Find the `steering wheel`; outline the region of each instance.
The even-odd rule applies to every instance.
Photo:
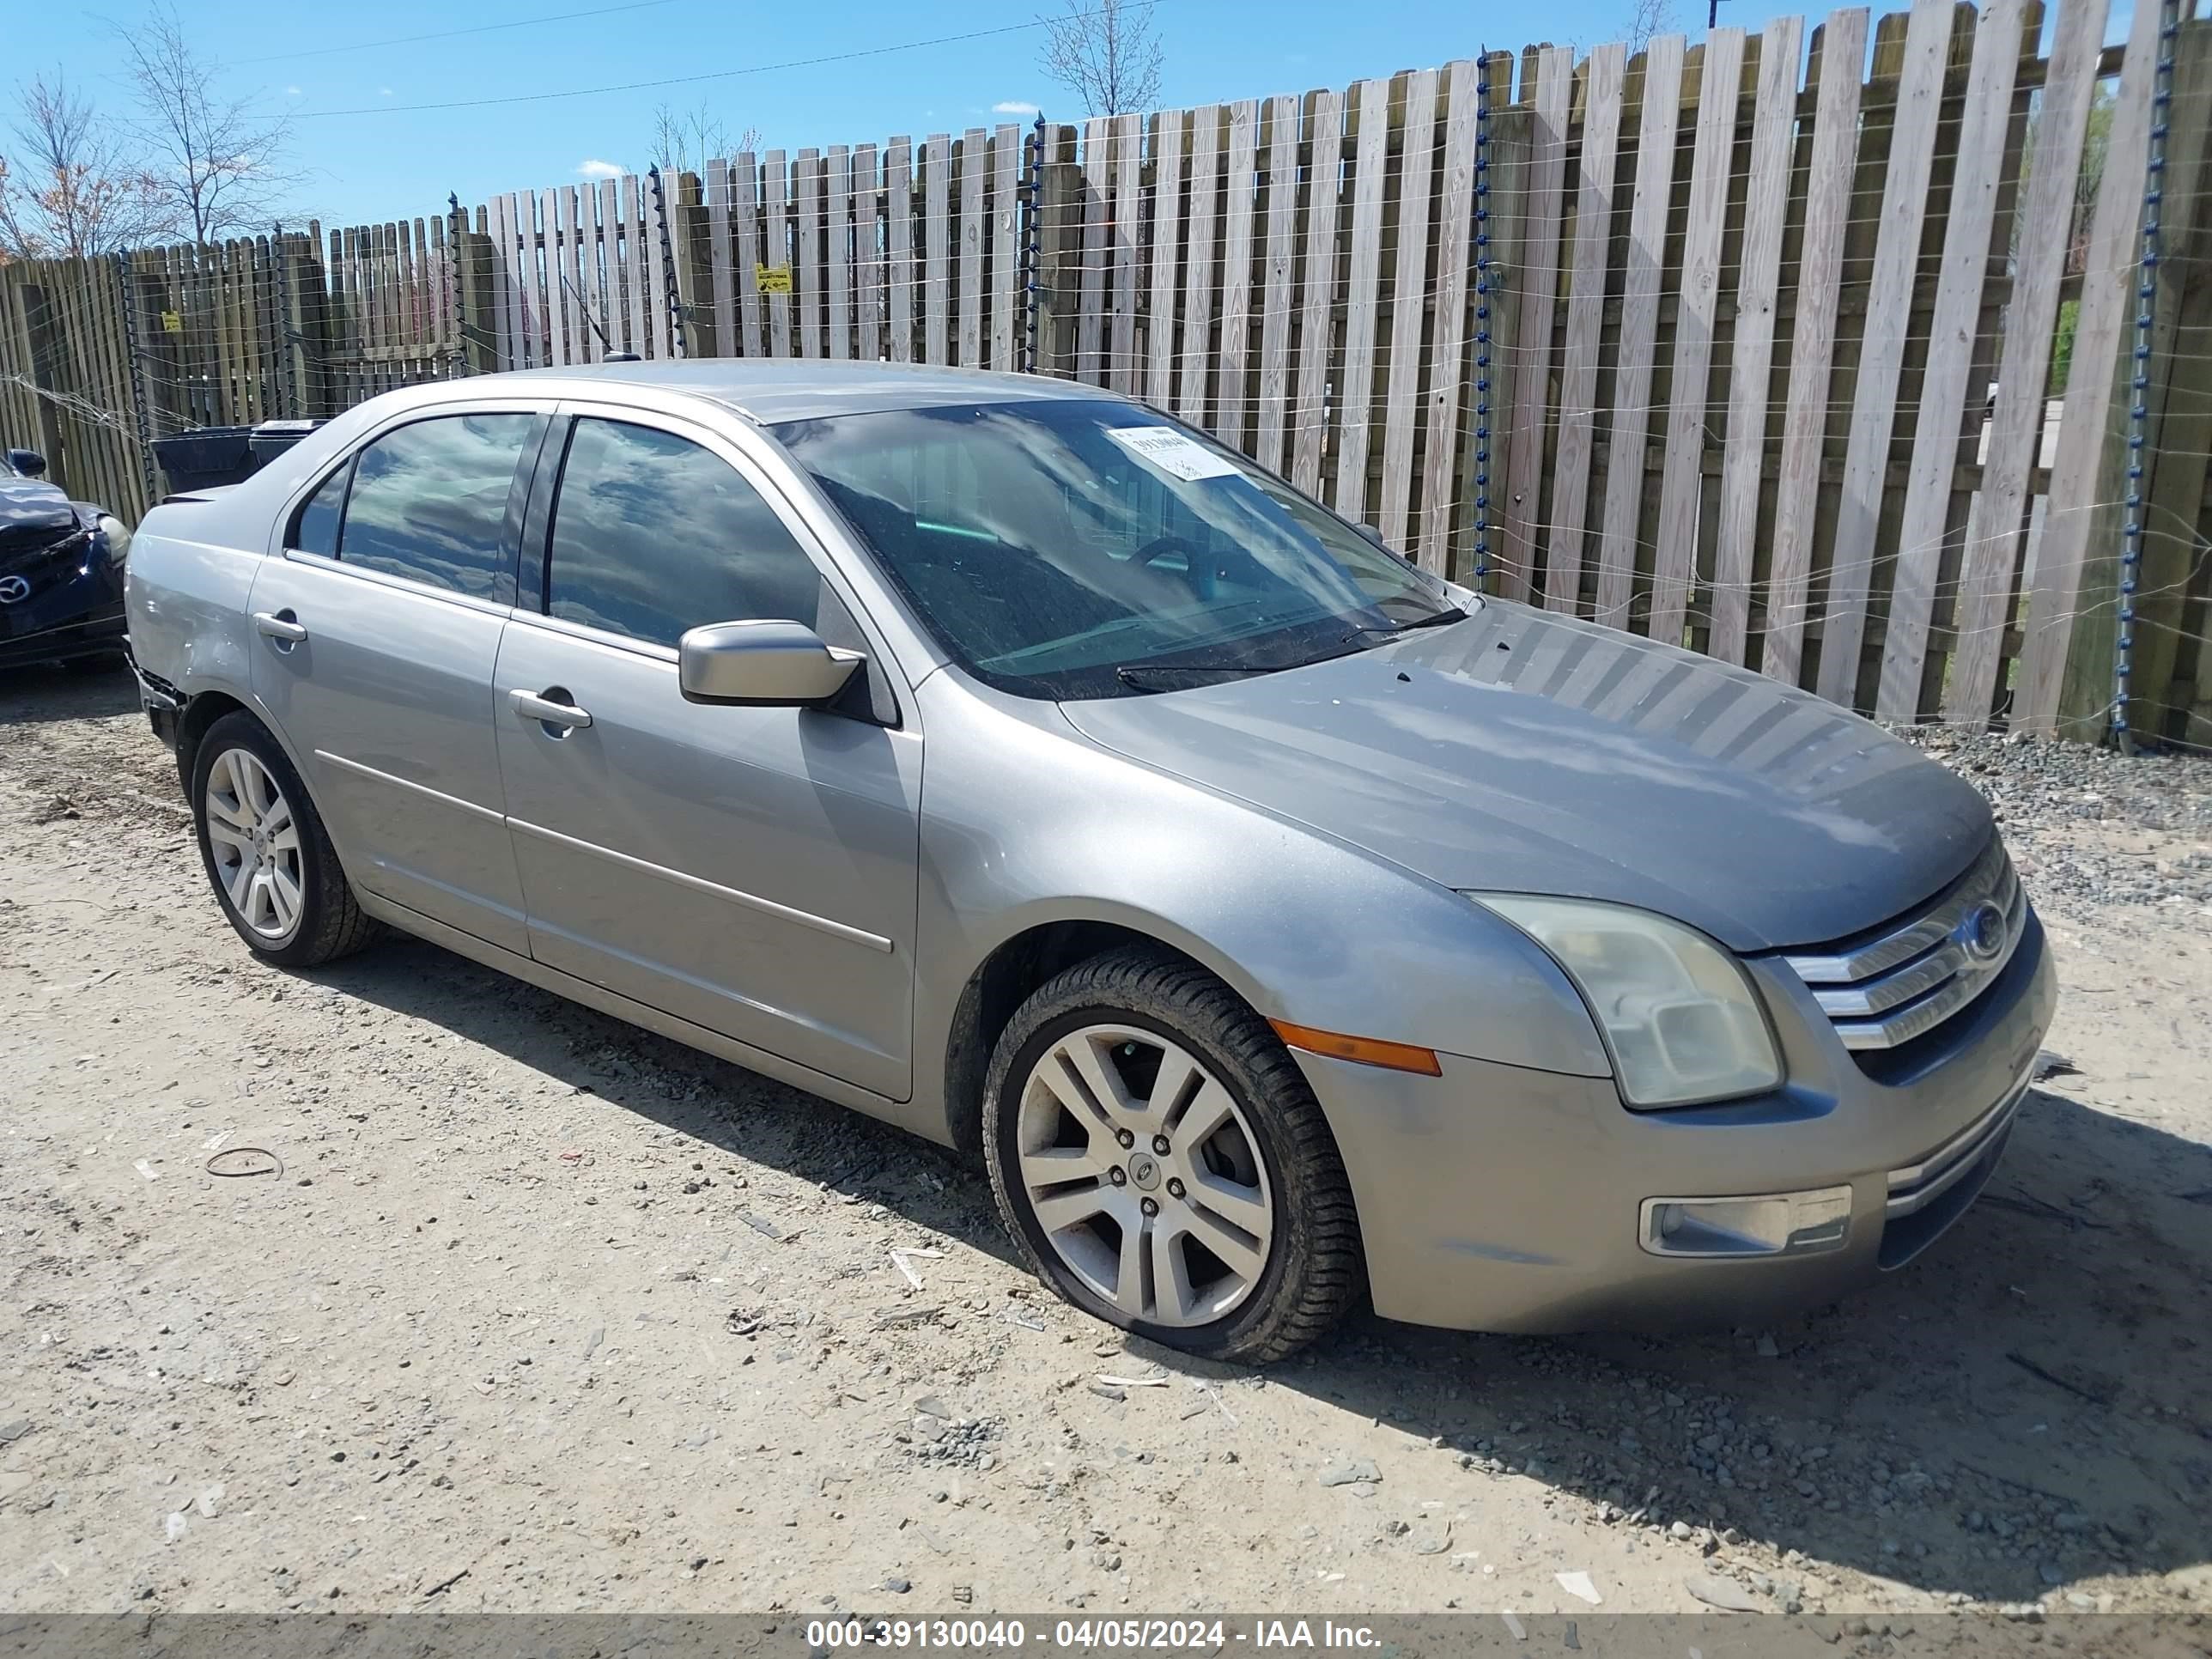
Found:
[[[1180,552],[1185,555],[1190,573],[1195,576],[1206,555],[1200,548],[1182,536],[1171,532],[1158,537],[1140,549],[1133,556],[1132,562],[1140,567],[1148,567],[1172,553]]]

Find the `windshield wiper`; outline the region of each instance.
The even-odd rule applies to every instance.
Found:
[[[1386,638],[1417,629],[1449,625],[1468,619],[1470,613],[1454,607],[1407,622],[1384,626],[1359,627],[1352,629],[1349,637],[1355,638],[1377,635]]]
[[[1135,689],[1176,690],[1218,679],[1242,678],[1275,672],[1279,665],[1182,665],[1155,664],[1118,665],[1115,672],[1121,682]]]

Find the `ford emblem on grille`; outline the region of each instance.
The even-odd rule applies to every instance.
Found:
[[[1985,900],[1972,908],[1954,930],[1953,937],[1970,957],[1981,963],[1993,961],[2002,954],[2007,943],[2008,922],[2004,910],[1994,902]]]
[[[0,604],[14,604],[27,597],[31,586],[27,580],[17,574],[0,579]]]

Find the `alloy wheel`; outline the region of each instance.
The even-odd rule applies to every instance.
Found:
[[[1022,1188],[1045,1244],[1085,1286],[1128,1319],[1164,1327],[1193,1328],[1223,1318],[1251,1295],[1267,1267],[1275,1231],[1273,1192],[1253,1128],[1229,1089],[1187,1049],[1152,1031],[1101,1024],[1070,1031],[1044,1052],[1024,1084],[1018,1114],[1018,1161]]]
[[[204,798],[204,816],[217,881],[231,908],[255,934],[274,945],[283,943],[297,932],[306,903],[300,833],[291,807],[268,768],[249,750],[234,746],[216,756],[209,771]]]

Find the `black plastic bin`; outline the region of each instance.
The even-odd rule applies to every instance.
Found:
[[[153,441],[153,448],[173,494],[240,483],[323,424],[320,420],[271,420],[253,427],[231,426],[206,428]]]
[[[302,440],[323,423],[320,420],[269,420],[252,428],[249,442],[253,467],[257,471]]]
[[[258,465],[252,453],[251,442],[253,428],[243,426],[211,427],[153,441],[154,451],[173,494],[240,483],[251,475]]]

